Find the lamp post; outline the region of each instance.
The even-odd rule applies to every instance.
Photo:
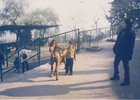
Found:
[[[96,30],[97,40],[97,48],[98,46],[99,38],[98,34],[99,36],[98,31],[98,24],[99,18],[95,19],[97,18],[93,17],[94,18],[94,22],[96,26]]]

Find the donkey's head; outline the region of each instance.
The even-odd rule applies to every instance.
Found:
[[[48,41],[49,50],[52,54],[55,48],[55,40],[53,38],[49,38]]]

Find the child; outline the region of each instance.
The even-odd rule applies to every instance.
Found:
[[[20,64],[19,58],[17,57],[16,56],[14,63],[15,68],[14,72],[17,72]]]
[[[68,75],[69,66],[70,68],[70,75],[73,75],[73,60],[74,58],[76,62],[76,53],[74,48],[73,47],[73,41],[69,41],[69,45],[67,49],[63,52],[62,56],[66,54],[66,71],[65,75]]]

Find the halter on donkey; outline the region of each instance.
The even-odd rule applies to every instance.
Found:
[[[61,47],[58,47],[54,39],[53,38],[49,38],[48,40],[49,50],[51,53],[50,63],[51,65],[51,75],[50,75],[52,78],[53,74],[53,65],[55,61],[56,65],[56,69],[55,67],[56,73],[56,80],[60,79],[58,77],[58,72],[60,64],[62,63],[66,64],[66,56],[63,56],[62,58],[61,53],[65,50],[60,48]]]

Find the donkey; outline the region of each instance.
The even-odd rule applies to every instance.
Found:
[[[58,74],[59,67],[61,64],[62,63],[66,64],[66,56],[63,56],[62,58],[61,53],[65,50],[60,48],[61,47],[58,47],[54,39],[53,38],[49,38],[48,40],[49,50],[51,53],[50,63],[51,65],[51,73],[50,77],[54,76],[53,75],[53,64],[56,63],[56,69],[55,67],[56,75],[56,80],[58,80],[59,79]]]

